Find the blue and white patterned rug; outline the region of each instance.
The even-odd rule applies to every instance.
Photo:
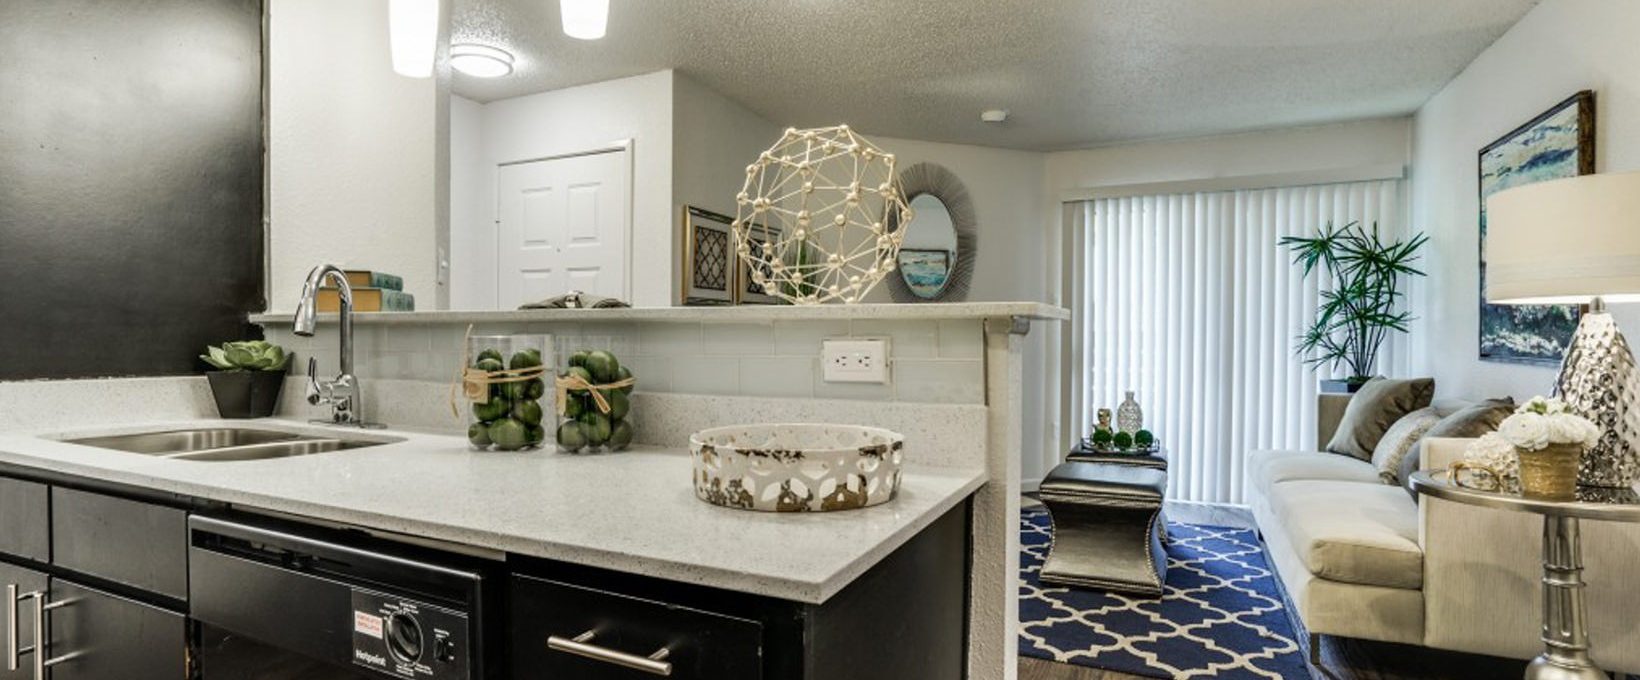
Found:
[[[1204,525],[1169,523],[1168,573],[1162,598],[1133,597],[1096,590],[1045,586],[1037,580],[1051,537],[1049,514],[1039,508],[1022,513],[1020,601],[1020,653],[1026,656],[1156,678],[1307,679],[1311,677],[1275,580],[1254,531]]]

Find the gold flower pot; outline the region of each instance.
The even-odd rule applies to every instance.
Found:
[[[1575,444],[1551,444],[1542,449],[1533,451],[1517,448],[1519,458],[1522,496],[1552,500],[1575,500],[1582,447]]]

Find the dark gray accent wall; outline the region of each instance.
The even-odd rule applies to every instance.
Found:
[[[205,344],[253,336],[245,314],[263,308],[262,0],[0,0],[0,379],[187,374],[203,368],[196,358]]]

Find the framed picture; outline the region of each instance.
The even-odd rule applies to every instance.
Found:
[[[901,249],[898,253],[898,273],[912,293],[921,299],[935,299],[945,288],[951,273],[951,252],[943,249]]]
[[[1594,173],[1595,169],[1595,104],[1593,91],[1581,91],[1482,149],[1478,161],[1480,206],[1479,227],[1479,356],[1480,360],[1552,366],[1558,365],[1578,325],[1581,309],[1575,305],[1493,305],[1486,302],[1486,198],[1508,188],[1544,181]]]
[[[682,285],[682,302],[686,305],[731,305],[735,303],[736,261],[731,224],[734,218],[686,205],[683,212]]]
[[[737,257],[739,261],[737,268],[737,287],[738,295],[737,304],[784,304],[785,301],[768,293],[763,285],[757,283],[753,275],[752,265],[744,260]],[[749,245],[755,255],[768,244],[778,242],[781,236],[778,228],[762,224],[752,224],[748,231]],[[772,272],[768,270],[768,265],[759,263],[766,278],[772,278]]]

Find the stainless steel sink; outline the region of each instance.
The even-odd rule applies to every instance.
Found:
[[[292,457],[373,446],[382,443],[376,441],[304,438],[296,441],[286,441],[177,454],[166,457],[181,460],[211,462],[224,462],[258,460]]]
[[[207,462],[228,462],[284,458],[374,446],[390,442],[376,439],[354,439],[249,428],[215,427],[75,438],[62,440],[68,443],[122,451],[176,460]]]
[[[205,429],[188,429],[88,437],[63,440],[69,443],[150,455],[167,455],[297,439],[300,434],[270,430],[222,427]]]

